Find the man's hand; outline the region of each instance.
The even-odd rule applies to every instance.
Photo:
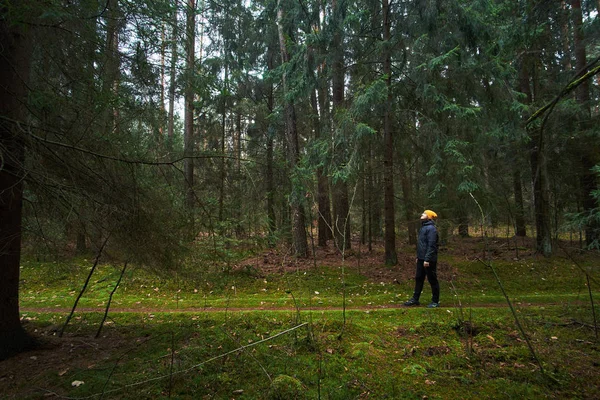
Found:
[[[429,262],[428,261],[424,261],[423,265],[425,268],[429,267]]]

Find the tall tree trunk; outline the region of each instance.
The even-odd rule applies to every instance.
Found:
[[[600,13],[600,0],[597,0],[597,8],[596,12],[597,12],[596,16],[597,18]],[[596,84],[599,88],[600,86],[600,74],[596,75]],[[598,112],[600,111],[600,107],[597,105],[595,108],[596,112]]]
[[[536,129],[530,133],[532,144],[531,148],[530,159],[533,181],[534,204],[536,227],[536,247],[537,251],[545,256],[550,256],[552,252],[550,213],[547,185],[547,170],[545,150],[545,144],[543,141],[543,133]]]
[[[267,133],[267,143],[266,166],[266,179],[267,201],[267,212],[269,235],[269,244],[274,245],[271,241],[276,230],[275,197],[275,192],[273,176],[274,148],[274,141],[271,129],[269,129]]]
[[[571,58],[571,49],[569,41],[570,36],[569,31],[569,9],[568,11],[566,0],[561,0],[561,10],[560,15],[561,27],[563,54],[563,63],[565,71],[569,71],[572,69]]]
[[[117,122],[119,113],[119,109],[114,105],[118,94],[120,67],[119,42],[119,34],[121,22],[118,0],[107,0],[107,33],[104,56],[105,60],[104,70],[102,76],[103,81],[102,88],[102,93],[105,101],[107,101],[104,117],[104,124],[105,134],[116,131]]]
[[[465,238],[469,237],[469,221],[468,214],[464,208],[464,203],[459,195],[457,214],[459,223],[458,228],[458,232],[461,238]]]
[[[303,197],[297,182],[292,177],[292,193],[290,197],[291,209],[293,242],[295,253],[298,257],[306,257],[308,254],[308,244],[305,225],[306,225],[306,220],[303,204]],[[295,107],[293,101],[287,97],[289,92],[287,72],[284,72],[282,77],[283,81],[283,94],[284,100],[285,126],[288,148],[288,157],[290,164],[291,174],[295,174],[300,155],[296,120]],[[286,39],[284,34],[283,19],[283,10],[279,1],[278,3],[277,18],[279,41],[282,61],[283,65],[289,62],[289,55],[286,44]]]
[[[317,177],[318,217],[317,223],[318,227],[318,245],[323,247],[327,246],[328,240],[332,238],[331,226],[332,222],[329,192],[329,184],[327,176],[324,172],[323,167],[318,167],[316,173]]]
[[[242,142],[242,116],[241,111],[238,110],[236,113],[235,132],[234,146],[235,152],[235,171],[237,175],[238,180],[241,173]]]
[[[21,325],[19,311],[19,286],[21,239],[22,226],[21,222],[23,199],[23,184],[25,153],[23,138],[23,127],[14,122],[24,123],[26,119],[25,101],[31,58],[31,42],[22,24],[11,24],[8,19],[6,7],[0,7],[0,59],[0,114],[4,117],[0,122],[0,146],[3,156],[0,171],[0,308],[0,360],[26,349],[32,345],[33,341],[26,333]],[[15,7],[19,6],[22,1],[16,1]]]
[[[224,205],[226,173],[226,164],[225,153],[226,149],[227,115],[227,103],[228,83],[228,65],[226,60],[224,68],[224,81],[221,116],[221,151],[220,174],[219,188],[218,209],[218,221],[224,221]]]
[[[318,227],[319,241],[319,246],[326,246],[328,240],[333,239],[333,233],[332,229],[333,225],[332,218],[329,180],[323,168],[317,168],[317,174],[319,213]],[[320,134],[331,138],[331,115],[328,91],[328,86],[324,79],[327,74],[326,64],[324,63],[319,67],[318,84],[318,102],[320,113]]]
[[[235,186],[236,200],[233,205],[233,213],[235,220],[236,235],[240,235],[243,234],[244,228],[242,221],[242,210],[241,201],[243,201],[241,171],[242,144],[242,121],[241,110],[236,110],[235,127],[234,143],[235,165],[235,174],[234,178]]]
[[[366,244],[367,240],[368,216],[367,186],[367,182],[366,169],[367,168],[366,163],[362,163],[361,168],[361,174],[362,178],[360,182],[361,188],[362,205],[361,206],[361,222],[360,241],[361,245]]]
[[[531,170],[534,201],[534,209],[536,232],[536,251],[545,256],[550,256],[552,252],[551,221],[551,212],[549,202],[546,146],[543,129],[539,128],[527,128],[530,139],[528,146],[530,166]],[[524,103],[529,106],[534,104],[540,92],[539,69],[536,50],[538,46],[533,42],[533,48],[524,50],[519,71],[519,91],[525,95]],[[534,17],[535,0],[528,0],[526,13],[528,17]],[[528,23],[527,32],[533,32],[535,28],[532,23]]]
[[[319,212],[320,216],[319,223],[319,235],[323,234],[325,245],[329,239],[334,239],[333,222],[333,218],[331,200],[331,189],[329,179],[325,170],[321,169],[317,173],[319,196]],[[317,91],[320,116],[321,135],[331,139],[332,133],[332,116],[329,92],[329,81],[328,76],[329,68],[327,62],[323,62],[318,66],[317,77]],[[327,1],[319,0],[319,11],[323,16],[327,15]],[[325,56],[327,52],[327,47],[319,47],[322,53],[321,56]]]
[[[331,237],[330,229],[331,223],[331,217],[328,182],[327,177],[322,166],[318,166],[316,171],[317,185],[317,205],[318,209],[317,222],[318,246],[325,247],[328,241]],[[322,135],[321,122],[328,114],[324,109],[324,100],[321,106],[321,113],[319,113],[319,106],[318,93],[320,93],[321,77],[315,77],[313,71],[315,67],[314,62],[314,49],[311,45],[308,50],[308,55],[309,73],[313,81],[317,87],[311,91],[310,97],[312,113],[313,128],[315,140],[320,140]]]
[[[378,170],[373,169],[371,176],[372,189],[371,191],[372,195],[371,200],[371,238],[378,239],[382,238],[383,229],[382,220],[382,210],[383,206],[381,196],[376,194],[380,192],[382,186],[381,175]],[[380,165],[381,161],[373,150],[372,159],[373,165]]]
[[[332,80],[333,109],[335,114],[341,110],[344,106],[345,73],[343,49],[343,22],[345,18],[347,5],[345,0],[334,0],[332,4],[333,12],[333,34],[332,45],[330,51],[333,57]],[[337,247],[341,252],[351,248],[351,240],[350,236],[351,228],[350,209],[348,189],[348,182],[344,179],[337,179],[332,184],[332,188],[334,203],[334,220],[333,224]],[[341,157],[345,159],[345,144],[336,150],[341,152]],[[338,134],[346,134],[340,130]]]
[[[176,69],[178,57],[178,19],[177,17],[179,0],[174,0],[173,25],[171,37],[171,49],[169,95],[169,105],[168,116],[167,135],[171,144],[174,136],[175,94],[177,74],[177,69]]]
[[[87,246],[85,233],[85,229],[84,225],[82,221],[78,221],[76,224],[76,252],[78,255],[82,255],[87,253]]]
[[[515,235],[519,237],[526,237],[526,228],[524,211],[524,207],[522,186],[520,169],[516,166],[513,170],[513,184],[515,203]]]
[[[401,179],[403,198],[405,206],[405,220],[407,224],[407,234],[409,245],[416,245],[417,243],[416,233],[418,228],[417,223],[417,210],[415,210],[414,203],[412,199],[413,195],[412,182],[410,174],[405,161],[403,168]]]
[[[196,5],[195,0],[187,0],[186,43],[186,79],[184,101],[184,154],[185,158],[184,163],[184,170],[186,201],[186,205],[190,208],[194,207],[194,159],[194,90],[193,79],[195,72],[195,35],[196,13]]]
[[[531,139],[530,144],[530,164],[533,182],[534,208],[536,231],[536,251],[546,256],[550,256],[552,252],[550,212],[548,190],[548,179],[545,150],[545,144],[543,134],[540,128],[533,128],[529,133]],[[529,68],[533,68],[530,64],[530,57],[526,56],[522,63],[520,73],[520,85],[519,89],[526,97],[526,104],[532,104],[534,97],[531,89]],[[535,88],[537,83],[533,82]]]
[[[372,165],[374,164],[374,158],[372,146],[370,142],[368,152],[369,150],[368,166],[366,174],[367,174],[367,193],[368,199],[367,198],[368,215],[368,231],[367,233],[368,249],[370,253],[372,251],[373,237],[374,211],[374,183],[373,174],[374,174]]]
[[[331,216],[328,179],[324,171],[323,167],[319,166],[316,171],[317,185],[317,198],[318,214],[317,218],[318,238],[318,245],[322,247],[327,246],[327,242],[331,237]],[[321,138],[320,120],[318,112],[317,99],[316,93],[313,91],[311,94],[311,103],[313,107],[313,111],[315,120],[314,125],[315,137],[317,140]]]
[[[596,140],[590,138],[590,140],[579,140],[579,143],[583,144],[578,151],[580,153],[582,170],[580,179],[582,190],[582,203],[585,214],[590,215],[599,205],[594,197],[594,193],[598,187],[597,178],[592,168],[600,162],[599,147]],[[572,10],[573,16],[576,69],[577,73],[582,73],[586,67],[587,63],[586,51],[583,33],[582,13],[580,0],[572,0]],[[576,100],[581,109],[578,115],[580,128],[585,136],[588,132],[591,128],[590,89],[589,80],[585,80],[576,88]],[[588,247],[600,239],[600,223],[590,218],[585,228],[586,244]]]
[[[274,133],[276,129],[270,121],[266,133],[266,139],[267,143],[266,148],[266,178],[267,212],[269,235],[269,245],[275,245],[272,241],[276,228],[275,199],[275,188],[273,176],[274,152]],[[267,102],[267,107],[270,116],[274,111],[274,86],[272,82],[269,83]],[[274,69],[274,49],[270,45],[267,50],[267,67],[270,72]]]
[[[159,140],[162,141],[164,140],[164,124],[165,120],[164,118],[166,109],[165,105],[166,79],[166,49],[167,45],[166,38],[166,28],[164,22],[161,27],[161,34],[160,57],[160,104],[159,131],[160,136]]]
[[[388,0],[382,0],[383,22],[384,29],[383,34],[384,48],[383,59],[383,72],[386,77],[387,99],[385,106],[384,117],[384,210],[385,232],[384,244],[385,250],[385,265],[396,265],[398,261],[396,250],[395,217],[394,174],[393,166],[394,140],[391,124],[392,103],[393,101],[391,83],[391,67],[390,36],[391,25]]]

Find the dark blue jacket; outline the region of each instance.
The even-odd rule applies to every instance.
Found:
[[[431,220],[425,220],[422,224],[418,237],[417,250],[417,258],[429,262],[437,262],[438,246],[438,234],[434,222]]]

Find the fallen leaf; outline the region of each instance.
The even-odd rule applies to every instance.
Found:
[[[425,384],[430,385],[434,385],[436,382],[437,381],[425,380]]]
[[[65,369],[59,372],[58,375],[61,376],[65,375],[68,372],[69,368]]]

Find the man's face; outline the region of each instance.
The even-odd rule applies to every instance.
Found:
[[[427,214],[424,212],[423,212],[420,217],[420,220],[427,220],[428,218]]]

